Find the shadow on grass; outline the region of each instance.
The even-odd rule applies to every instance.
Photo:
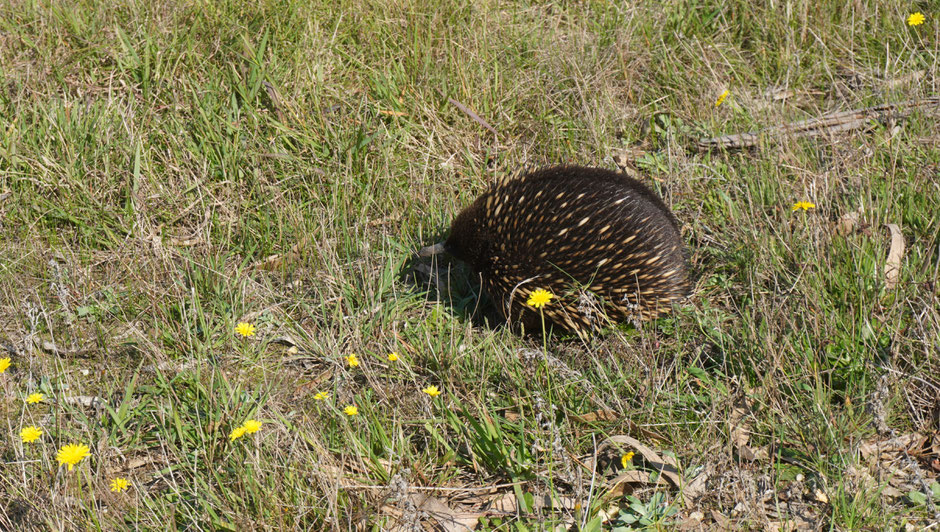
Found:
[[[440,302],[456,317],[462,320],[471,322],[473,326],[494,329],[505,326],[505,322],[492,301],[482,288],[479,278],[468,265],[444,252],[430,257],[420,257],[416,252],[405,263],[399,273],[400,280],[418,294],[422,294],[426,299]],[[421,247],[444,241],[445,235],[440,232],[429,242],[423,242]]]
[[[425,299],[439,301],[457,318],[471,323],[475,327],[494,330],[509,326],[515,334],[526,336],[531,339],[543,338],[543,330],[539,328],[524,329],[520,323],[507,324],[505,319],[487,293],[483,290],[479,276],[465,263],[456,259],[445,252],[429,257],[418,256],[417,251],[407,260],[399,273],[400,280],[417,294],[424,295]],[[546,321],[546,333],[555,342],[566,343],[578,343],[582,341],[575,333]],[[445,235],[439,233],[435,239],[422,243],[422,247],[445,241]]]

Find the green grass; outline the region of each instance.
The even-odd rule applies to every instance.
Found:
[[[0,7],[0,332],[0,355],[13,363],[0,377],[3,452],[0,470],[0,527],[7,529],[389,529],[428,518],[413,507],[421,494],[482,518],[480,529],[606,528],[627,524],[665,530],[704,514],[704,527],[760,530],[800,518],[823,530],[877,530],[934,523],[936,509],[913,493],[937,481],[936,450],[864,456],[863,443],[936,433],[940,379],[940,205],[937,115],[926,113],[830,139],[785,139],[752,151],[703,153],[693,150],[696,138],[742,132],[834,111],[937,95],[938,13],[931,4],[713,1],[516,3],[231,1],[178,3],[15,0]],[[525,339],[485,322],[493,310],[464,266],[442,257],[434,280],[413,252],[444,237],[451,219],[496,177],[519,166],[564,162],[610,166],[621,152],[674,209],[691,251],[696,293],[675,315],[637,328],[621,326],[585,345],[571,338]],[[605,438],[626,433],[677,461],[686,483],[705,473],[706,489],[684,503],[679,490],[665,484],[633,484],[625,496],[607,483],[620,473],[620,449],[592,459]],[[897,288],[884,285],[889,223],[900,224],[907,244]],[[88,444],[92,453],[71,472],[57,466],[55,450],[68,443]],[[263,422],[261,431],[230,442],[230,432],[249,418]],[[835,231],[840,216],[858,210],[861,224],[846,235]],[[23,445],[18,432],[29,424],[43,429],[41,441]],[[472,109],[499,133],[490,132],[449,102],[449,97]],[[736,441],[743,412],[754,461]],[[240,320],[258,327],[250,340],[233,333]],[[927,16],[923,26],[907,27],[905,17],[918,9]],[[115,476],[131,480],[127,493],[108,491]],[[483,510],[499,498],[518,504],[508,511]],[[433,383],[445,392],[434,400],[420,391]],[[809,212],[790,212],[797,200],[816,203]],[[25,395],[39,391],[46,402],[25,406]],[[790,91],[784,100],[767,96],[772,88]],[[353,369],[344,358],[353,352],[363,363]],[[650,472],[649,462],[636,456],[635,468]],[[98,408],[76,398],[98,398]]]

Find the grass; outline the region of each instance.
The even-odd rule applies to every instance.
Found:
[[[183,3],[14,0],[0,7],[0,334],[0,345],[13,364],[1,375],[0,526],[6,529],[392,529],[459,509],[486,530],[613,527],[744,529],[799,526],[836,530],[875,530],[935,524],[937,504],[923,495],[937,479],[940,309],[937,116],[929,113],[829,139],[782,139],[752,151],[703,153],[693,149],[695,138],[741,132],[834,111],[936,95],[939,27],[931,4],[714,1],[522,3],[228,1]],[[497,176],[518,166],[570,162],[610,167],[621,153],[675,210],[691,251],[696,295],[673,316],[640,326],[617,328],[587,344],[558,336],[545,343],[485,323],[492,310],[463,265],[441,259],[437,286],[414,251],[445,236],[450,220]],[[605,439],[628,433],[680,466],[684,489],[648,481],[612,487],[625,448],[594,455]],[[884,284],[889,222],[900,225],[907,244],[897,288]],[[67,443],[86,443],[92,454],[67,473],[54,456]],[[248,419],[262,421],[262,430],[230,442],[229,433]],[[21,444],[18,431],[31,424],[44,430],[39,442]],[[449,97],[473,110],[498,132],[491,133],[450,102]],[[859,211],[859,226],[841,235],[836,221]],[[258,328],[250,339],[233,332],[242,320]],[[130,480],[128,492],[108,491],[116,476]],[[910,11],[927,15],[923,26],[906,26]],[[33,391],[47,395],[37,406],[23,403]],[[631,468],[654,470],[639,452]],[[798,201],[811,201],[815,210],[790,212]],[[421,391],[431,384],[444,392],[434,399]],[[695,493],[686,485],[698,477],[706,488]]]

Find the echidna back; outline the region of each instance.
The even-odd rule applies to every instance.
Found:
[[[485,288],[507,319],[524,323],[529,330],[541,321],[538,314],[524,304],[530,293],[540,288],[551,291],[557,298],[543,309],[547,319],[579,332],[602,325],[598,305],[614,320],[655,317],[670,310],[674,302],[688,295],[689,287],[685,252],[676,220],[662,200],[648,188],[623,174],[596,168],[567,166],[546,168],[495,183],[455,219],[446,247],[457,257],[467,261],[481,277]]]

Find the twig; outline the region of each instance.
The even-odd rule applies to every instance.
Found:
[[[758,131],[710,138],[702,138],[697,143],[698,149],[703,151],[717,149],[741,149],[756,146],[761,138],[781,136],[795,138],[828,135],[862,128],[871,121],[885,122],[889,120],[908,116],[915,109],[940,106],[940,95],[927,98],[912,100],[891,104],[883,104],[862,109],[834,113],[815,118],[769,127]]]
[[[262,82],[267,94],[271,101],[280,122],[286,124],[287,122],[285,113],[283,112],[284,104],[282,99],[275,86],[266,81]]]
[[[518,482],[495,484],[490,486],[472,487],[463,488],[455,487],[416,486],[408,486],[408,490],[414,490],[434,492],[468,493],[487,492],[491,492],[495,490],[525,484],[524,480]],[[350,490],[383,490],[388,489],[388,485],[343,484],[340,488]]]
[[[498,135],[497,131],[488,123],[468,107],[453,98],[447,97],[448,102],[450,103],[466,114],[472,119],[495,135]]]

